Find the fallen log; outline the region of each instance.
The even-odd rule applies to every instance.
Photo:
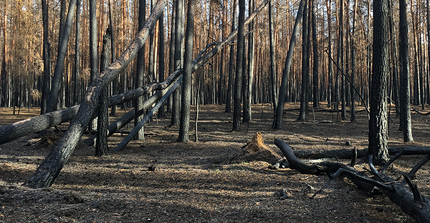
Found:
[[[8,125],[0,126],[0,145],[17,139],[24,136],[35,133],[71,120],[75,117],[79,109],[80,105],[77,105],[72,107],[48,113],[23,120],[18,122],[12,123]],[[170,85],[182,74],[182,70],[178,70],[173,73],[164,81],[160,83],[152,83],[130,91],[120,94],[111,96],[109,99],[109,107],[123,103],[154,91],[155,90],[159,90],[166,89]],[[97,114],[97,107],[95,112]],[[133,118],[134,114],[130,117]],[[155,95],[160,96],[156,93]]]
[[[330,158],[347,159],[351,159],[353,156],[353,149],[339,149],[337,150],[305,150],[307,151],[299,150],[293,150],[295,156],[300,158],[311,159]],[[430,147],[406,146],[408,147],[394,147],[388,148],[389,154],[394,155],[403,150],[403,155],[426,155],[430,153]],[[366,156],[367,152],[367,148],[363,149],[357,150],[357,158],[361,158]]]
[[[377,171],[372,162],[372,156],[369,157],[369,165],[373,175],[377,177],[373,178],[367,176],[365,172],[360,172],[355,169],[343,164],[331,162],[324,162],[316,164],[306,164],[300,161],[294,154],[293,149],[280,139],[275,139],[275,143],[285,156],[289,163],[289,168],[298,170],[301,174],[314,174],[327,173],[331,178],[329,182],[320,190],[316,192],[318,193],[334,179],[340,176],[346,177],[359,187],[369,193],[375,190],[375,187],[382,192],[394,203],[401,207],[404,212],[412,217],[418,222],[430,222],[430,200],[428,199],[420,193],[417,187],[410,179],[420,167],[430,159],[430,154],[428,154],[426,158],[414,167],[408,175],[404,175],[404,180],[401,182],[395,180],[384,173],[384,171],[387,167],[386,165],[381,172]],[[387,165],[390,165],[395,159],[388,161]],[[410,190],[405,187],[406,182],[410,189]],[[399,155],[395,157],[401,157]]]

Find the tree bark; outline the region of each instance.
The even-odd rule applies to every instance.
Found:
[[[309,17],[307,4],[308,0],[306,0],[304,7],[303,20],[302,33],[303,31],[302,42],[302,81],[300,99],[300,111],[299,115],[298,120],[305,121],[306,119],[307,110],[308,106],[308,96],[309,87],[308,89],[309,73],[309,46],[308,46],[310,35],[309,37],[308,17]]]
[[[238,29],[237,51],[236,56],[236,76],[235,80],[234,99],[233,125],[233,131],[240,130],[241,118],[241,114],[242,92],[242,83],[243,67],[244,59],[243,61],[244,47],[245,42],[244,39],[244,32],[245,0],[239,0],[239,6]]]
[[[350,91],[351,97],[351,109],[350,113],[351,115],[350,119],[352,123],[356,121],[355,104],[355,90],[354,92],[355,84],[355,72],[356,74],[355,67],[355,52],[356,48],[355,43],[355,34],[356,20],[357,0],[354,1],[353,18],[353,24],[351,40],[351,81],[350,85],[351,85]]]
[[[400,94],[400,100],[401,114],[400,119],[402,130],[403,130],[404,142],[408,142],[413,141],[412,132],[411,122],[410,103],[410,85],[409,62],[408,25],[407,21],[406,6],[406,0],[399,0],[399,9],[400,19],[399,23],[400,37],[400,46],[399,53],[401,70],[400,87],[401,85]]]
[[[58,95],[60,88],[60,83],[62,76],[64,66],[64,62],[66,55],[67,51],[67,47],[70,35],[73,19],[75,15],[76,9],[77,0],[70,0],[69,7],[67,17],[64,27],[61,34],[61,41],[59,41],[59,49],[55,68],[54,75],[52,82],[52,86],[47,106],[46,112],[56,111]]]
[[[139,87],[144,85],[145,67],[145,44],[139,51],[137,57],[137,68],[135,79],[135,88],[139,88]],[[139,0],[139,9],[138,26],[138,30],[142,29],[145,23],[146,9],[146,0]],[[143,103],[143,97],[139,97],[134,100],[134,102],[135,110],[138,111],[142,109]],[[144,140],[144,128],[140,128],[135,137],[136,140]],[[139,115],[136,115],[134,121],[134,125],[136,125],[142,120],[143,116],[143,114]]]
[[[388,65],[388,39],[388,0],[374,1],[374,26],[379,28],[374,30],[373,39],[373,65],[371,89],[369,132],[369,155],[373,157],[374,162],[377,164],[385,163],[388,159],[387,141],[388,141],[387,109]]]
[[[183,17],[184,0],[177,0],[175,30],[175,49],[174,60],[175,70],[182,69],[182,45],[184,34],[183,25],[184,27],[184,15]],[[179,90],[177,90],[177,91],[173,93],[173,101],[172,112],[171,125],[177,125],[179,124],[180,114],[180,99],[181,101],[180,95],[181,97]]]
[[[99,156],[106,155],[108,150],[108,145],[107,138],[109,121],[108,106],[108,84],[102,90],[99,101],[98,117],[97,122],[98,120],[97,127],[97,140],[96,147],[95,156]],[[111,49],[111,31],[109,27],[103,37],[103,48],[101,56],[100,68],[100,72],[102,72],[109,66],[111,58],[110,59],[111,52],[110,47]]]
[[[80,34],[80,8],[81,4],[79,3],[82,1],[77,1],[76,10],[76,24],[75,45],[75,60],[74,65],[73,86],[74,87],[73,94],[73,103],[71,104],[75,105],[79,104],[80,95],[79,93],[80,67],[80,41],[81,43]]]
[[[178,142],[189,142],[190,113],[191,95],[191,81],[192,71],[193,49],[194,27],[195,5],[195,0],[189,0],[188,2],[187,19],[187,23],[185,37],[185,46],[184,65],[184,69],[182,89],[181,112],[180,124]]]
[[[278,104],[277,85],[276,63],[275,51],[274,48],[275,46],[274,39],[273,16],[272,1],[274,0],[269,0],[269,26],[270,38],[270,65],[271,85],[272,102],[273,106],[274,112],[275,115],[277,110],[276,108]]]
[[[166,0],[160,0],[155,7],[154,11],[148,19],[144,28],[138,33],[136,38],[122,55],[113,63],[109,66],[107,70],[94,80],[88,88],[84,101],[81,105],[78,113],[76,117],[72,122],[63,137],[54,145],[52,150],[39,167],[29,181],[25,183],[26,186],[34,188],[48,187],[53,184],[54,181],[69,158],[88,124],[97,106],[96,107],[102,89],[121,73],[135,56],[146,40],[149,34],[149,32],[154,26],[163,9],[167,2]]]
[[[312,6],[312,37],[313,57],[313,107],[319,107],[319,97],[320,99],[319,92],[319,88],[318,90],[319,84],[319,60],[317,32],[316,15],[315,10],[316,6],[316,2],[315,0],[311,0]]]
[[[301,0],[300,3],[296,19],[292,33],[292,36],[290,40],[289,47],[287,54],[287,56],[285,62],[285,66],[283,70],[283,74],[280,88],[279,93],[279,98],[278,102],[276,115],[274,121],[273,128],[276,129],[281,129],[282,127],[282,121],[285,99],[285,97],[287,89],[287,84],[289,77],[290,69],[293,55],[294,51],[294,47],[296,42],[298,31],[298,26],[300,22],[303,13],[304,1],[306,0]]]
[[[227,95],[225,112],[231,112],[231,103],[232,95],[233,75],[233,70],[234,50],[234,45],[231,45],[230,48],[229,67],[229,71],[228,84]],[[233,13],[231,21],[232,25],[231,26],[232,33],[235,29],[235,25],[236,5],[236,0],[233,0]]]
[[[50,85],[51,81],[51,64],[50,51],[49,34],[49,30],[48,26],[49,20],[48,8],[46,0],[42,0],[43,22],[43,53],[44,67],[43,80],[42,95],[41,110],[41,114],[44,114],[46,111],[49,98]],[[4,33],[5,44],[3,54],[2,75],[2,82],[5,82],[7,74],[6,73],[6,62],[7,46],[6,48],[7,42],[7,35],[4,31]],[[3,96],[5,99],[6,95],[6,87],[4,87]],[[6,12],[7,14],[7,7],[5,7]],[[5,29],[6,31],[6,21],[5,23]],[[5,5],[6,3],[8,1],[5,1]],[[1,103],[4,105],[6,103]]]

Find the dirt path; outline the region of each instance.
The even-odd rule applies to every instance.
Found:
[[[282,138],[296,150],[321,149],[365,148],[367,144],[367,114],[359,111],[356,123],[336,122],[336,114],[322,109],[311,111],[307,122],[297,122],[298,110],[286,111],[283,131],[271,130],[272,119],[271,108],[266,104],[253,106],[253,120],[249,125],[243,125],[241,132],[229,132],[232,126],[231,114],[224,113],[224,106],[210,105],[202,106],[198,129],[200,142],[176,143],[178,127],[168,128],[168,119],[155,119],[145,127],[146,141],[132,141],[122,152],[110,154],[101,158],[94,157],[94,148],[80,144],[51,188],[34,190],[21,186],[32,174],[50,150],[48,144],[32,144],[39,139],[36,134],[0,146],[0,222],[7,222],[286,222],[409,222],[414,221],[383,196],[371,196],[362,192],[348,182],[337,180],[314,199],[308,199],[313,192],[324,185],[329,177],[303,175],[290,169],[268,170],[269,163],[263,161],[228,164],[227,160],[251,139],[256,132],[260,132],[270,148],[280,153],[273,143],[273,138]],[[429,117],[413,114],[414,145],[428,145]],[[20,116],[13,116],[10,109],[0,108],[0,125],[11,123],[38,114],[36,108],[30,113],[22,110]],[[409,156],[399,159],[390,171],[396,176],[408,170],[424,156]],[[430,168],[427,164],[418,173],[415,181],[425,196],[430,197]],[[392,113],[390,124],[390,146],[402,146],[401,132],[397,131],[398,121]],[[121,133],[117,133],[109,139],[110,148],[115,147],[132,128],[132,123]],[[335,122],[315,124],[318,120],[330,120]],[[294,109],[294,103],[285,108]],[[156,167],[152,172],[149,167]]]

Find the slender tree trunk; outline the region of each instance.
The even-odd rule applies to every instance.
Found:
[[[90,49],[90,67],[91,71],[90,75],[90,79],[93,80],[97,77],[99,73],[98,70],[99,67],[98,62],[98,50],[97,31],[98,27],[97,26],[97,9],[96,0],[89,0],[89,11],[90,19],[89,17],[90,33],[89,41],[90,45],[89,47]],[[96,118],[90,122],[89,129],[91,131],[95,131],[97,128],[97,120]]]
[[[176,15],[177,1],[179,0],[173,0],[172,9],[172,19],[171,24],[170,41],[169,60],[169,73],[172,73],[175,69],[175,62],[174,58],[175,52],[176,29]],[[172,112],[173,102],[173,95],[171,95],[168,100],[167,105],[167,112]]]
[[[332,60],[329,58],[332,58],[332,50],[331,31],[331,9],[332,5],[331,4],[331,0],[328,0],[326,1],[327,5],[328,31],[328,58],[329,56],[328,63],[328,78],[327,97],[327,102],[328,102],[327,106],[330,107],[331,107],[332,99],[333,79],[333,69],[332,64],[333,66]]]
[[[313,60],[313,107],[319,107],[319,97],[320,99],[319,92],[319,88],[318,90],[319,84],[319,60],[318,45],[317,32],[316,15],[315,10],[316,6],[316,2],[315,0],[311,0],[312,2],[312,32]]]
[[[102,88],[102,93],[100,94],[98,115],[97,134],[97,140],[96,145],[95,156],[99,156],[106,155],[108,150],[108,144],[107,140],[108,134],[109,116],[108,111],[108,84]],[[109,27],[103,37],[103,49],[101,55],[100,72],[104,72],[110,64],[111,58],[110,59],[111,53],[111,31]]]
[[[139,51],[137,57],[137,69],[135,79],[135,88],[139,88],[139,87],[144,85],[145,67],[145,44]],[[141,30],[143,28],[145,21],[146,9],[146,1],[144,0],[139,0],[139,7],[138,26],[138,30]],[[144,97],[143,96],[136,99],[135,99],[134,103],[135,107],[135,111],[139,111],[142,110]],[[144,128],[140,128],[135,136],[136,141],[137,140],[144,140]],[[136,115],[134,121],[134,125],[136,126],[141,121],[144,116],[143,114],[139,115]]]
[[[308,39],[310,38],[308,34],[309,29],[308,28],[308,3],[307,5],[308,0],[306,0],[304,7],[302,33],[303,31],[302,42],[302,82],[300,98],[300,111],[299,115],[298,120],[305,121],[306,119],[306,109],[308,102],[308,91],[309,91],[308,87],[309,71],[309,62]]]
[[[113,63],[116,59],[116,54],[115,45],[116,41],[115,38],[115,34],[113,12],[113,0],[108,0],[109,14],[109,25],[111,32],[111,60]],[[111,85],[113,94],[116,94],[116,92],[118,85],[118,79],[115,79]],[[116,114],[116,106],[112,106],[111,109],[111,116],[115,116]]]
[[[271,91],[272,101],[274,112],[275,115],[276,113],[276,108],[278,104],[277,85],[276,63],[275,51],[274,48],[275,43],[274,36],[273,17],[272,0],[269,0],[269,17],[270,47],[270,63],[271,83]]]
[[[192,71],[193,49],[194,27],[195,1],[196,0],[188,0],[187,20],[187,24],[185,36],[185,45],[184,66],[183,83],[182,90],[181,113],[180,123],[179,136],[177,141],[182,142],[189,142],[189,137],[190,115],[191,93],[191,81]]]
[[[251,121],[252,119],[252,106],[251,108],[252,100],[252,94],[253,90],[252,90],[254,75],[254,66],[255,48],[254,44],[255,36],[254,31],[255,33],[255,23],[253,20],[249,25],[249,33],[250,31],[248,42],[248,65],[247,88],[246,95],[243,96],[247,99],[245,104],[245,101],[244,104],[244,113],[243,122],[247,123]],[[249,14],[250,14],[254,11],[255,7],[255,2],[254,0],[250,0],[249,3]]]
[[[159,81],[160,83],[164,81],[164,68],[165,64],[164,59],[164,17],[164,10],[161,16],[160,15],[159,24],[159,51],[158,55],[159,61],[158,65]],[[165,116],[164,111],[164,104],[163,104],[158,111],[158,117],[163,117]]]
[[[181,69],[182,67],[182,45],[184,34],[184,15],[183,17],[184,0],[178,0],[177,2],[176,15],[175,30],[176,28],[175,43],[175,53],[174,57],[175,63],[175,70]],[[173,99],[172,114],[171,125],[178,125],[180,120],[180,103],[181,97],[179,88],[178,87],[173,94]]]
[[[292,33],[292,36],[290,40],[289,47],[285,63],[285,66],[283,70],[283,74],[279,93],[279,97],[276,114],[273,126],[274,129],[281,129],[282,127],[282,117],[283,117],[285,97],[287,89],[287,84],[289,76],[290,70],[293,54],[298,32],[298,26],[300,22],[303,12],[303,7],[305,0],[301,0],[300,3],[296,19]]]
[[[226,107],[225,112],[231,112],[231,104],[232,94],[233,74],[233,70],[234,50],[234,45],[230,45],[230,49],[229,66],[229,77],[227,83],[228,83],[227,96],[226,103]],[[233,13],[231,21],[232,25],[231,26],[231,31],[235,30],[235,26],[236,6],[236,0],[233,0]]]
[[[380,1],[374,1],[373,9],[374,15],[374,27],[378,27],[378,29],[374,29],[373,40],[373,72],[371,90],[369,132],[369,149],[368,154],[372,156],[375,164],[380,164],[388,161],[388,149],[387,145],[388,139],[387,110],[388,69],[388,60],[389,56],[388,51],[389,47],[388,18],[388,0],[382,0]]]
[[[397,49],[398,45],[397,45],[395,28],[393,14],[392,4],[392,0],[390,0],[389,3],[389,16],[390,21],[389,25],[390,29],[390,34],[392,46],[391,54],[392,60],[392,71],[393,81],[392,85],[393,91],[393,97],[396,108],[396,114],[399,115],[400,113],[399,87],[398,58]]]
[[[80,41],[81,43],[80,34],[80,2],[82,2],[78,0],[77,2],[76,13],[76,25],[75,46],[75,58],[74,65],[73,86],[74,88],[73,93],[73,105],[75,105],[79,104],[80,98],[79,89],[79,82],[80,76],[79,78],[80,72]]]
[[[66,56],[67,51],[67,47],[70,35],[73,18],[75,14],[76,10],[76,4],[77,0],[71,0],[69,4],[68,14],[63,30],[61,34],[61,41],[59,41],[59,49],[57,58],[57,62],[55,68],[54,75],[52,83],[52,86],[47,107],[46,112],[50,112],[56,110],[58,95],[60,88],[60,82],[63,76],[64,61]]]
[[[343,73],[345,74],[345,64],[344,43],[344,4],[345,6],[344,0],[340,0],[340,7],[339,30],[340,34],[339,35],[340,47],[339,53],[340,51],[340,64],[342,72]],[[340,94],[342,107],[341,112],[341,119],[345,120],[346,118],[346,95],[345,84],[346,86],[345,76],[339,73],[341,81],[341,90]]]
[[[356,121],[355,104],[355,96],[356,92],[354,91],[355,85],[355,72],[356,74],[355,65],[355,53],[356,49],[355,42],[355,36],[356,20],[357,0],[354,1],[353,18],[353,23],[351,39],[351,78],[350,82],[351,88],[350,87],[351,101],[351,115],[350,119],[352,123]]]
[[[244,29],[245,7],[245,0],[239,0],[239,7],[238,30],[238,34],[236,64],[236,71],[235,86],[234,101],[233,124],[233,130],[240,130],[241,118],[241,113],[242,91],[242,81],[244,57],[244,43],[245,45],[244,36]]]
[[[49,34],[49,30],[48,26],[49,20],[48,8],[46,0],[42,0],[43,22],[43,51],[44,69],[43,80],[42,97],[41,110],[41,114],[44,114],[46,111],[49,98],[50,85],[51,79],[51,64],[50,51]],[[3,32],[5,42],[3,60],[2,71],[2,75],[4,72],[4,79],[2,76],[2,81],[5,81],[7,76],[6,71],[6,65],[7,43],[7,36],[6,32]],[[4,91],[3,97],[6,97],[6,87],[4,87]],[[7,14],[7,7],[5,7],[6,12]],[[7,23],[5,23],[5,29]],[[7,2],[5,0],[5,5]],[[1,103],[4,105],[6,103]]]
[[[406,0],[399,0],[399,9],[400,19],[399,23],[400,37],[400,45],[399,52],[401,72],[400,85],[401,86],[400,93],[400,99],[401,115],[400,120],[403,124],[399,126],[403,127],[403,128],[404,142],[409,142],[413,141],[412,132],[411,122],[410,103],[410,84],[409,63],[409,59],[408,28],[406,8],[407,9]]]

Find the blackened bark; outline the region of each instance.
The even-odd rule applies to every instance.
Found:
[[[388,139],[387,110],[387,99],[388,77],[388,57],[389,59],[388,50],[389,43],[388,22],[388,0],[374,1],[374,26],[379,28],[374,29],[373,40],[373,62],[372,79],[370,101],[370,111],[369,134],[369,155],[372,156],[375,163],[380,164],[388,161],[388,156],[387,143]]]
[[[330,107],[333,100],[332,101],[333,96],[332,98],[333,80],[333,66],[332,61],[333,60],[329,59],[328,64],[328,77],[327,96],[327,102],[328,102],[327,106]],[[331,31],[331,1],[328,0],[326,1],[327,5],[328,31],[328,54],[329,58],[332,58],[332,50]]]
[[[313,57],[313,107],[319,107],[319,78],[319,60],[318,45],[317,32],[316,15],[315,10],[316,6],[316,2],[315,0],[311,0],[312,2],[312,37]]]
[[[64,27],[61,34],[61,40],[59,43],[59,49],[54,73],[54,77],[53,77],[51,90],[47,106],[46,112],[50,112],[56,110],[57,104],[58,95],[60,88],[60,83],[64,66],[64,62],[67,51],[67,47],[69,39],[73,20],[76,10],[76,4],[77,0],[70,0],[69,7],[67,17]]]
[[[355,36],[356,20],[357,0],[355,0],[354,3],[353,20],[353,24],[351,40],[351,78],[350,82],[351,88],[350,87],[351,101],[351,109],[350,113],[351,115],[350,119],[352,123],[356,121],[355,104],[355,95],[356,93],[354,89],[355,87],[355,49],[356,51],[355,43],[355,39],[354,41]]]
[[[275,115],[276,113],[276,108],[278,104],[277,85],[276,63],[276,62],[274,46],[274,36],[273,17],[272,0],[269,0],[269,18],[270,46],[270,57],[271,87],[272,101],[274,112]]]
[[[95,0],[89,0],[89,16],[90,14],[89,23],[90,30],[89,31],[90,34],[89,39],[90,61],[90,80],[94,80],[99,73],[98,70],[99,67],[98,62],[98,47],[97,32],[98,34],[97,27],[97,4],[96,6],[97,1]],[[93,119],[91,123],[90,121],[89,128],[89,130],[94,132],[97,128],[97,119]]]
[[[73,103],[71,104],[75,105],[79,104],[80,98],[79,90],[80,76],[80,25],[80,2],[82,2],[78,0],[77,2],[76,13],[76,25],[75,46],[75,59],[74,66],[73,85],[74,89],[73,90]]]
[[[183,82],[182,89],[181,112],[180,124],[178,142],[189,142],[190,113],[191,95],[191,81],[192,71],[193,49],[194,27],[195,5],[195,0],[188,0],[187,20],[187,24],[185,36],[185,44],[184,67]]]
[[[244,47],[244,29],[245,7],[245,0],[239,0],[239,7],[238,30],[238,39],[237,43],[236,64],[236,76],[235,80],[234,99],[233,125],[233,130],[239,130],[241,122],[241,114],[242,92],[242,83],[243,67],[244,59],[243,61]]]
[[[229,66],[229,74],[227,84],[228,82],[227,96],[226,101],[226,105],[225,112],[231,112],[231,103],[232,95],[233,75],[233,70],[234,50],[234,45],[230,45],[230,49]],[[231,27],[231,31],[233,31],[235,30],[235,26],[236,6],[236,0],[233,0],[233,14],[231,22],[232,23]]]
[[[308,94],[309,88],[308,90],[309,72],[309,49],[308,45],[309,41],[308,24],[308,7],[307,0],[306,1],[304,7],[302,33],[303,31],[302,40],[303,38],[302,45],[302,81],[300,99],[300,111],[299,115],[298,120],[305,121],[307,112],[306,109],[308,105]]]
[[[409,55],[408,32],[407,14],[406,11],[407,6],[405,0],[400,0],[399,3],[400,21],[399,25],[400,35],[400,43],[399,54],[401,71],[400,86],[401,84],[400,95],[400,100],[401,112],[400,120],[402,123],[401,127],[403,128],[404,142],[408,142],[413,141],[412,132],[411,122],[410,103],[410,85],[409,62]]]
[[[49,20],[48,8],[47,5],[46,0],[42,0],[43,22],[43,53],[44,67],[43,80],[42,95],[41,110],[41,114],[44,114],[46,111],[49,98],[50,85],[51,81],[51,64],[50,51],[49,34],[49,30],[48,26]],[[2,82],[5,83],[6,81],[6,62],[3,58],[2,71]],[[6,98],[6,89],[7,89],[6,85],[3,85],[4,89],[3,97]],[[4,50],[3,57],[4,58],[6,57],[5,52],[6,50]],[[6,43],[4,43],[6,49]],[[1,103],[4,105],[6,103]]]
[[[116,58],[115,41],[115,37],[113,13],[113,9],[112,7],[113,3],[112,1],[114,0],[108,0],[109,14],[109,25],[111,32],[111,62],[114,62]],[[111,85],[113,94],[116,94],[116,90],[118,85],[118,79],[115,79]],[[111,115],[114,116],[116,115],[116,107],[115,105],[111,107]]]
[[[182,45],[184,34],[184,15],[183,17],[184,0],[177,0],[176,15],[175,30],[176,28],[175,35],[175,51],[174,60],[175,70],[181,69],[182,67]],[[173,94],[173,101],[172,112],[171,125],[177,125],[179,124],[180,116],[180,102],[181,98],[180,91],[177,89]]]
[[[303,12],[303,7],[305,0],[301,0],[300,3],[297,15],[289,45],[289,49],[288,50],[284,68],[283,70],[283,74],[279,93],[279,97],[276,114],[273,126],[274,129],[281,129],[282,127],[282,120],[284,107],[285,97],[287,90],[287,84],[289,77],[290,69],[293,55],[294,51],[294,47],[296,42],[298,31],[298,26],[300,22]]]
[[[175,51],[176,29],[176,15],[177,1],[179,0],[173,0],[172,9],[171,27],[170,38],[169,60],[169,73],[172,73],[174,70],[175,72],[175,63],[174,59]],[[167,112],[172,112],[173,102],[173,95],[169,97],[167,104]]]
[[[248,54],[247,81],[245,82],[246,86],[246,91],[245,89],[246,94],[242,97],[244,97],[244,111],[243,122],[246,123],[250,122],[252,119],[252,106],[251,108],[252,100],[252,89],[254,74],[254,61],[255,51],[254,42],[255,36],[254,34],[255,24],[253,20],[248,26],[249,26],[248,45]],[[249,0],[249,14],[250,14],[254,11],[255,5],[255,4],[254,0]]]
[[[159,82],[163,82],[165,73],[164,68],[165,64],[164,59],[164,17],[164,10],[160,17],[159,22],[159,43],[158,64]],[[161,105],[159,110],[158,111],[158,117],[163,117],[165,116],[164,111],[164,105],[165,104]]]
[[[137,57],[137,69],[135,79],[135,88],[139,88],[139,87],[144,85],[145,67],[145,44],[139,51]],[[140,31],[143,27],[145,22],[146,9],[146,1],[144,0],[139,0],[139,11],[138,24],[138,28]],[[139,97],[134,100],[134,102],[135,110],[138,111],[142,109],[143,103],[143,97]],[[141,128],[135,136],[136,141],[137,140],[144,140],[144,128]],[[134,121],[134,125],[136,125],[140,122],[143,117],[143,114],[139,115],[136,115]]]
[[[108,86],[105,86],[102,90],[99,101],[97,132],[97,141],[96,145],[95,156],[99,156],[106,155],[108,150],[108,145],[107,138],[109,121],[108,106]],[[100,72],[102,72],[109,66],[111,58],[110,59],[111,53],[111,31],[109,27],[103,37],[103,49],[101,55],[100,68]]]

